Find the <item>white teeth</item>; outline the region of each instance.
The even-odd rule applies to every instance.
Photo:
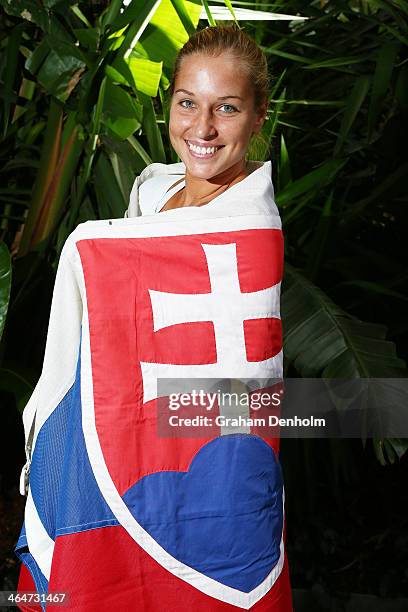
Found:
[[[209,147],[207,148],[194,145],[188,141],[187,142],[187,143],[190,149],[197,153],[201,155],[212,154],[220,148],[218,147]]]

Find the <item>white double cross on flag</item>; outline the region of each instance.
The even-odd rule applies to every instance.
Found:
[[[251,362],[247,360],[244,331],[244,320],[274,317],[280,318],[280,283],[259,291],[251,292],[241,292],[239,280],[236,250],[236,243],[220,244],[202,244],[207,262],[211,288],[211,292],[203,294],[177,294],[153,290],[149,290],[153,315],[154,331],[173,325],[190,322],[209,321],[213,323],[214,329],[217,359],[216,363],[187,365],[141,362],[141,367],[144,390],[144,403],[158,397],[157,380],[161,378],[183,379],[216,378],[260,378],[281,377],[282,363],[282,350],[276,355],[263,361]]]

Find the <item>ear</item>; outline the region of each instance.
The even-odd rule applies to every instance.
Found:
[[[256,121],[255,121],[253,133],[259,133],[265,121],[267,114],[268,106],[268,102],[266,99],[262,104],[258,110],[257,115]]]

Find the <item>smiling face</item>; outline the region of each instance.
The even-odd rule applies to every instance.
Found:
[[[266,113],[266,104],[257,112],[254,107],[254,96],[252,84],[248,75],[237,60],[230,55],[224,54],[217,57],[211,57],[201,54],[193,54],[183,59],[175,81],[174,90],[171,102],[169,128],[171,144],[185,165],[188,173],[198,178],[209,179],[216,176],[241,161],[244,165],[246,152],[252,135],[261,129]]]

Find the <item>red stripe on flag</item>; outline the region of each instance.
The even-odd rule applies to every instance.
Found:
[[[107,527],[74,534],[57,537],[49,586],[51,592],[66,592],[69,597],[69,612],[110,612],[114,610],[137,610],[141,612],[157,612],[162,609],[168,612],[230,612],[242,609],[222,602],[199,591],[189,584],[170,573],[138,546],[122,527]],[[270,591],[249,610],[255,612],[292,612],[291,595],[287,562],[286,561],[281,574]],[[49,605],[47,611],[62,612],[60,607]]]

